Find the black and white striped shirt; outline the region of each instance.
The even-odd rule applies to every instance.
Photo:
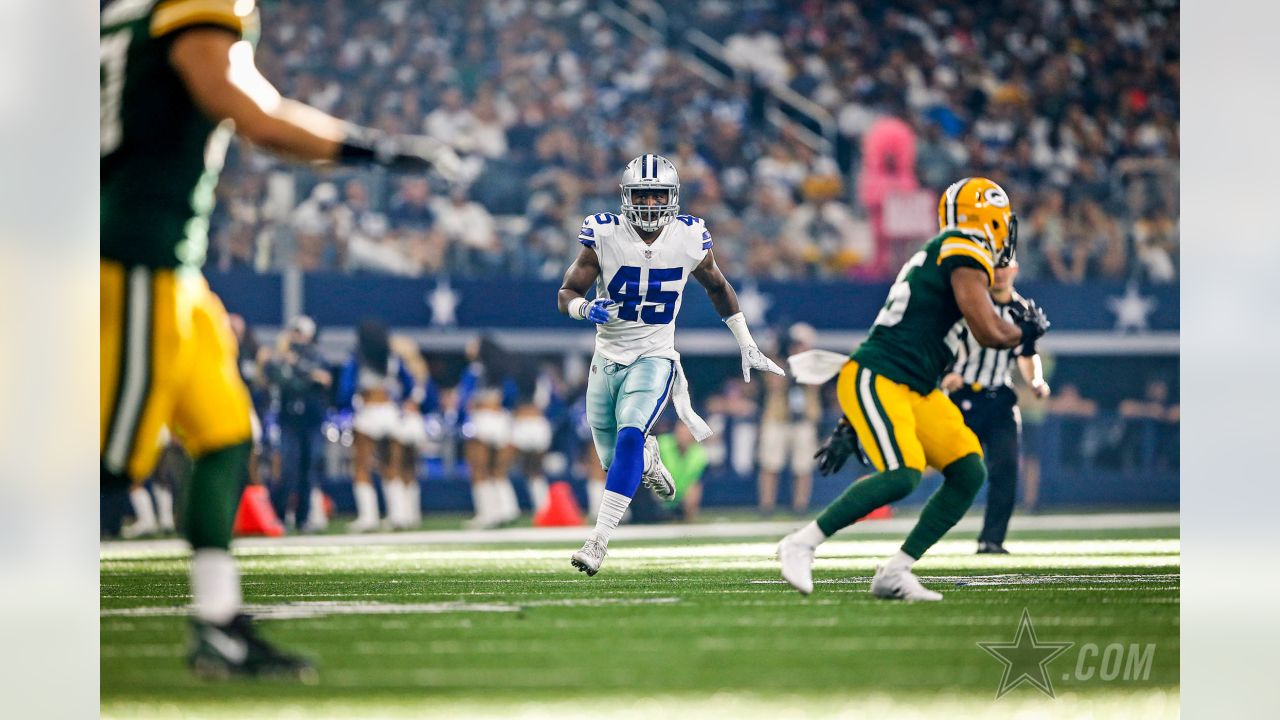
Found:
[[[966,385],[978,389],[1012,385],[1012,369],[1016,364],[1013,359],[1019,355],[1028,356],[1036,353],[1035,346],[1025,349],[1021,346],[1000,349],[982,347],[972,335],[963,318],[952,329],[947,339],[950,346],[956,348],[956,358],[948,371],[961,375]],[[1008,303],[995,303],[998,314],[1006,321],[1013,322],[1011,307],[1015,304],[1024,302],[1016,293]]]

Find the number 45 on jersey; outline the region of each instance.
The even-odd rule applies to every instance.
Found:
[[[684,269],[680,267],[670,268],[653,268],[648,270],[647,278],[642,283],[642,267],[624,265],[619,267],[607,287],[609,296],[619,304],[618,318],[623,320],[655,325],[672,323],[680,293],[675,290],[662,290],[663,283],[682,280]]]

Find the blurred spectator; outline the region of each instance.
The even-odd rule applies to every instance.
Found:
[[[391,201],[387,216],[392,226],[399,230],[425,231],[430,229],[435,221],[435,213],[431,207],[432,196],[429,183],[424,178],[407,178],[400,182],[398,191]]]
[[[1169,403],[1169,388],[1166,382],[1157,378],[1153,378],[1146,383],[1142,399],[1131,398],[1122,400],[1117,407],[1117,411],[1122,418],[1142,418],[1156,420],[1164,422],[1177,422],[1180,418],[1180,413],[1177,405]]]
[[[497,265],[500,248],[493,217],[484,206],[469,199],[467,189],[460,186],[452,190],[448,200],[437,200],[433,208],[436,214],[438,228],[448,242],[449,266],[459,273],[471,275],[481,274]]]
[[[1077,417],[1095,417],[1098,412],[1097,402],[1082,396],[1078,387],[1073,383],[1063,383],[1049,402],[1049,410],[1050,414]]]
[[[287,254],[283,259],[284,263],[306,271],[317,270],[338,265],[338,259],[331,249],[335,247],[334,240],[338,220],[337,213],[339,202],[337,187],[331,182],[322,182],[313,187],[308,198],[294,210],[290,219],[294,240],[291,254]]]
[[[677,422],[673,432],[661,435],[658,439],[660,453],[663,463],[671,474],[676,486],[676,497],[667,503],[669,509],[678,509],[684,522],[696,522],[700,510],[702,494],[701,478],[707,467],[708,461],[706,449],[696,441],[684,423]]]
[[[501,118],[492,92],[485,92],[478,97],[475,104],[470,144],[464,149],[489,159],[501,159],[507,154],[508,144],[506,133],[506,124]]]
[[[748,72],[762,84],[767,86],[787,83],[791,76],[792,70],[784,54],[782,41],[777,35],[769,31],[761,25],[749,23],[746,29],[727,38],[725,45],[725,51],[730,63]]]
[[[1151,378],[1145,384],[1142,397],[1122,399],[1117,407],[1118,420],[1110,425],[1097,454],[1099,465],[1130,471],[1144,467],[1177,467],[1178,425],[1180,417],[1178,406],[1170,403],[1169,384],[1159,378]]]
[[[1089,199],[1081,201],[1082,219],[1081,234],[1089,236],[1094,247],[1094,256],[1098,259],[1089,276],[1097,278],[1116,281],[1126,279],[1128,254],[1125,234],[1117,221],[1105,213],[1098,203]]]
[[[475,117],[464,103],[461,90],[455,87],[449,87],[441,94],[439,106],[426,115],[423,122],[422,131],[460,150],[470,150],[474,141],[472,135]]]
[[[804,181],[802,188],[803,201],[788,214],[782,230],[783,246],[794,264],[811,269],[805,275],[814,276],[826,275],[825,269],[841,270],[846,274],[863,265],[874,263],[875,251],[869,233],[859,232],[863,225],[849,206],[839,200],[841,188],[839,178],[834,176],[812,176]]]
[[[722,392],[706,399],[707,421],[715,432],[706,443],[711,464],[727,464],[737,473],[744,476],[755,470],[758,429],[755,422],[758,415],[758,406],[751,394],[753,388],[735,377],[729,377],[724,382]],[[725,454],[731,449],[732,455]]]
[[[798,385],[792,378],[770,374],[766,377],[758,448],[758,508],[766,517],[774,512],[780,473],[789,466],[792,478],[792,510],[799,514],[808,509],[811,494],[814,457],[818,447],[817,424],[823,414],[819,387],[814,385]],[[789,328],[779,359],[784,362],[787,356],[812,348],[816,338],[815,330],[807,323],[796,323]]]
[[[930,188],[945,188],[962,175],[965,156],[963,145],[944,135],[939,125],[933,122],[926,122],[918,143],[917,156],[917,169],[921,185]],[[1030,145],[1024,140],[1020,145],[1024,153],[1029,153]],[[1015,191],[1011,188],[1006,188],[1010,193]]]
[[[1062,192],[1055,189],[1048,189],[1043,194],[1026,222],[1025,228],[1020,224],[1020,234],[1025,233],[1027,237],[1018,244],[1027,248],[1036,248],[1031,252],[1023,251],[1019,253],[1020,275],[1028,279],[1057,278],[1068,276],[1069,272],[1063,260],[1062,254],[1067,242],[1067,229]]]
[[[429,183],[423,178],[411,178],[401,182],[398,192],[392,199],[387,214],[391,234],[398,239],[407,265],[415,271],[436,272],[443,268],[447,241],[442,233],[436,226],[436,214],[432,207],[433,200]]]
[[[1177,223],[1160,208],[1156,206],[1147,210],[1142,217],[1134,224],[1133,233],[1135,252],[1145,278],[1150,281],[1160,283],[1176,282],[1179,245]]]

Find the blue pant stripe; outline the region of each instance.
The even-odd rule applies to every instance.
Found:
[[[662,395],[659,399],[655,408],[645,425],[644,432],[647,434],[652,425],[664,407],[671,390],[674,379],[674,361],[672,361],[669,373],[669,377]]]

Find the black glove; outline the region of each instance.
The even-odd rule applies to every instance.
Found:
[[[456,184],[462,177],[462,162],[448,145],[428,136],[393,135],[370,129],[353,127],[341,145],[338,161],[347,164],[374,163],[395,171],[409,172],[433,169],[448,182]]]
[[[818,463],[819,473],[823,476],[828,476],[839,471],[851,455],[857,453],[864,464],[870,464],[866,459],[861,450],[854,430],[846,418],[842,417],[833,431],[814,456]]]
[[[1051,324],[1042,308],[1036,305],[1034,301],[1027,300],[1024,306],[1016,303],[1012,306],[1011,313],[1013,321],[1022,330],[1022,341],[1020,346],[1024,355],[1034,352],[1034,342],[1046,333]]]

